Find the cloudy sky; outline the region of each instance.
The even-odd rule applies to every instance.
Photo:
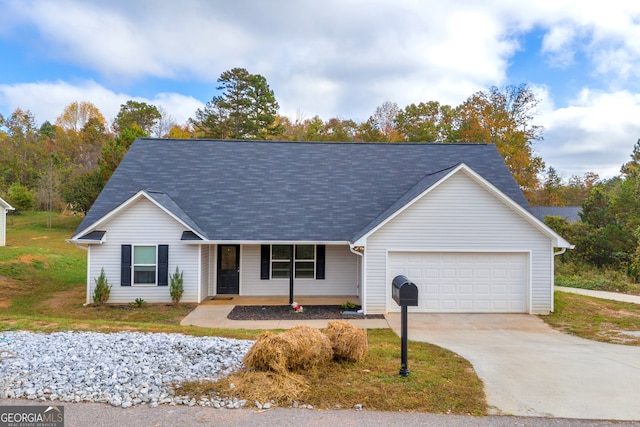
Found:
[[[216,79],[225,71],[238,66],[266,77],[281,107],[281,113],[293,117],[338,117],[364,121],[386,100],[401,106],[431,100],[456,106],[475,92],[494,86],[528,83],[542,99],[535,122],[545,127],[544,140],[536,144],[536,153],[565,178],[593,171],[604,177],[616,176],[640,135],[640,2],[628,0],[536,0],[527,2],[511,0],[365,0],[292,0],[288,1],[158,0],[0,0],[0,114],[7,116],[18,107],[32,111],[38,122],[53,121],[71,101],[92,101],[110,122],[123,102],[133,99],[161,106],[181,124],[215,95]]]

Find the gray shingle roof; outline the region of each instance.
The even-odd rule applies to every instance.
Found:
[[[580,215],[582,211],[582,206],[537,206],[535,207],[531,207],[530,210],[532,214],[543,222],[546,216],[558,216],[562,217],[566,219],[570,222],[573,222],[581,220]]]
[[[445,175],[452,168],[463,162],[527,210],[528,204],[493,144],[431,144],[343,143],[137,139],[75,233],[80,233],[141,190],[152,192],[151,197],[199,233],[210,240],[243,241],[352,241]]]

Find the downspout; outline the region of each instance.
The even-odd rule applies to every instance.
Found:
[[[360,295],[361,300],[361,304],[364,314],[366,314],[366,310],[365,297],[366,297],[365,290],[364,278],[365,274],[364,257],[364,247],[358,247],[362,249],[360,251],[356,250],[354,245],[351,243],[349,243],[349,248],[351,252],[359,256],[360,256],[360,273],[361,277],[358,277],[360,283],[361,289]]]
[[[552,261],[551,265],[552,273],[552,279],[554,282],[552,285],[551,290],[551,313],[555,312],[555,300],[554,295],[555,279],[555,268],[553,260]],[[560,251],[555,252],[554,250],[553,254],[553,257],[564,254],[568,248],[564,247],[559,250]]]
[[[564,248],[559,248],[561,249],[557,252],[554,252],[553,255],[556,256],[564,254],[566,252],[567,248],[566,247]]]

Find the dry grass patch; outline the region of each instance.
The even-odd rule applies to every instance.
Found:
[[[555,296],[555,312],[547,316],[540,316],[546,323],[563,332],[584,338],[598,341],[636,346],[640,345],[640,305],[616,301],[595,298],[556,291]]]

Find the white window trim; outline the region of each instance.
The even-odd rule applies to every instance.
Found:
[[[270,280],[289,280],[289,277],[273,277],[273,263],[276,262],[284,263],[288,263],[291,261],[289,259],[285,260],[273,260],[273,246],[293,246],[294,278],[296,280],[316,280],[317,260],[317,244],[302,244],[298,245],[294,244],[295,245],[270,245],[270,253],[269,274]],[[304,278],[297,277],[295,267],[297,262],[313,262],[313,273],[312,277]],[[296,254],[296,246],[313,246],[313,259],[299,259],[295,258]]]
[[[131,287],[158,287],[158,244],[132,244],[131,261]],[[135,247],[155,247],[155,264],[135,264]],[[154,283],[135,283],[135,268],[143,266],[151,266],[155,267]]]

